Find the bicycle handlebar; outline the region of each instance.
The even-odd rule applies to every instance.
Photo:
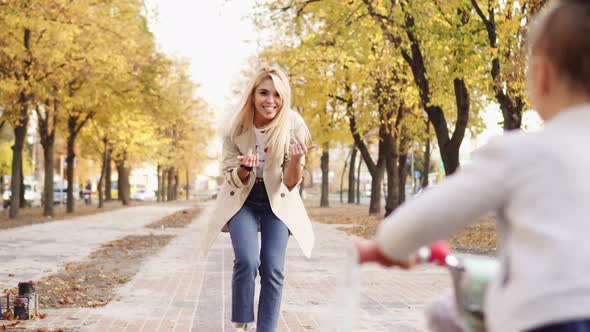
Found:
[[[451,253],[451,248],[448,242],[439,240],[428,246],[423,247],[418,250],[417,255],[418,260],[417,263],[435,263],[442,266],[446,266],[446,259]]]

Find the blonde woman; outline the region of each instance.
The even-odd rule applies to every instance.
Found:
[[[256,331],[261,332],[276,331],[282,293],[285,252],[290,233],[294,236],[305,255],[309,258],[314,242],[313,229],[296,186],[302,179],[302,166],[307,152],[316,146],[306,147],[306,141],[310,138],[308,129],[300,115],[290,109],[291,92],[287,77],[281,70],[273,67],[264,67],[258,71],[245,92],[240,107],[232,120],[230,128],[224,137],[222,163],[222,169],[225,179],[217,199],[206,240],[206,250],[210,247],[223,227],[229,229],[235,257],[232,280],[232,322],[237,331],[248,330],[254,321],[254,294],[256,275],[260,272],[261,284]],[[259,250],[258,231],[262,236]]]

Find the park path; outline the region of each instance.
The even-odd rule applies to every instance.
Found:
[[[305,259],[293,238],[289,241],[281,314],[278,331],[343,331],[347,330],[360,331],[425,331],[423,315],[424,303],[450,285],[450,280],[445,270],[437,267],[421,267],[411,271],[388,270],[375,266],[363,266],[360,274],[362,281],[358,284],[359,292],[355,294],[354,269],[350,269],[349,246],[356,238],[336,229],[337,225],[314,224],[316,242],[312,259]],[[47,310],[47,319],[26,322],[23,326],[31,328],[66,328],[83,331],[232,331],[229,324],[231,309],[231,277],[233,253],[228,234],[222,233],[206,257],[199,256],[209,212],[208,208],[187,228],[174,231],[178,236],[156,255],[146,259],[135,277],[117,291],[117,299],[103,308],[83,308]],[[0,232],[0,241],[11,239],[17,257],[2,262],[0,284],[4,284],[6,271],[14,271],[16,267],[23,270],[17,275],[23,277],[29,269],[24,261],[36,258],[43,260],[47,252],[30,249],[24,258],[17,253],[27,245],[16,246],[27,238],[34,243],[46,241],[51,249],[62,254],[58,259],[52,258],[53,265],[34,269],[35,278],[59,269],[67,262],[82,259],[102,242],[107,242],[126,235],[146,233],[143,225],[188,206],[180,204],[170,206],[158,205],[124,209],[93,216],[97,222],[86,220],[86,226],[79,227],[74,240],[50,244],[51,234],[56,238],[61,225],[38,225]],[[78,225],[75,219],[66,222]],[[9,237],[3,232],[12,232]],[[123,219],[125,226],[120,225]]]

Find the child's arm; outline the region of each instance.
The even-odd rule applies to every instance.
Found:
[[[509,154],[510,144],[500,144],[503,140],[499,139],[478,151],[474,161],[456,174],[448,177],[439,187],[428,190],[420,197],[405,204],[383,221],[378,230],[376,240],[378,246],[385,257],[400,262],[407,262],[409,258],[420,246],[427,245],[439,239],[445,239],[475,220],[486,212],[500,208],[508,199],[511,189],[519,173],[512,165],[516,164]]]

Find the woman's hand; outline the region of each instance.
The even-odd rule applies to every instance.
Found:
[[[314,144],[308,147],[302,142],[298,139],[296,138],[291,140],[289,155],[289,159],[296,162],[300,162],[303,156],[305,156],[308,152],[313,150],[317,148],[317,145]]]
[[[287,166],[284,172],[284,176],[283,181],[285,185],[290,192],[297,184],[301,180],[302,174],[302,166],[301,160],[306,153],[316,148],[316,145],[312,145],[308,147],[302,142],[296,138],[292,138],[290,143],[289,152],[289,161]]]
[[[410,260],[407,262],[394,261],[384,256],[377,244],[376,240],[368,240],[370,241],[356,242],[355,245],[357,250],[359,262],[361,264],[368,263],[372,262],[377,263],[386,267],[390,267],[394,266],[399,267],[406,269],[411,267],[415,264],[414,260]]]
[[[259,157],[257,153],[255,154],[254,155],[250,149],[246,155],[241,155],[237,157],[240,161],[240,165],[244,167],[239,167],[238,170],[238,175],[242,181],[243,182],[245,182],[248,178],[251,172],[244,168],[245,167],[248,168],[252,169],[258,166],[259,164]]]
[[[247,154],[238,156],[238,158],[240,161],[240,165],[242,165],[246,167],[257,167],[259,164],[259,157],[257,153],[255,154],[254,155],[250,149]]]

